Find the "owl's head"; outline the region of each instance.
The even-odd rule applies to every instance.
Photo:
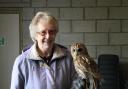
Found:
[[[76,56],[82,55],[86,55],[89,56],[86,46],[82,43],[75,43],[71,45],[71,54],[74,59]]]

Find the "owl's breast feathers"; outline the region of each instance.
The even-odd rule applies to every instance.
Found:
[[[96,63],[92,58],[88,57],[88,58],[82,55],[79,55],[79,57],[78,55],[74,61],[74,63],[77,73],[78,71],[78,74],[82,73],[82,75],[87,76],[88,75],[92,75],[94,78],[99,79],[100,79],[101,76],[99,72],[98,67]]]

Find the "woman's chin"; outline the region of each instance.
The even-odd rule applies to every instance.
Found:
[[[52,44],[47,43],[43,43],[43,48],[50,49],[48,48],[52,48]]]

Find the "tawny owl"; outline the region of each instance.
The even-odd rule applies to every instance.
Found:
[[[92,59],[94,58],[91,58],[86,47],[83,43],[75,43],[71,45],[71,56],[72,54],[74,64],[76,71],[81,78],[86,80],[87,79],[88,79],[90,84],[91,84],[91,87],[94,87],[90,89],[97,89],[97,80],[101,79],[99,78],[101,77],[99,72],[98,69],[96,62]]]

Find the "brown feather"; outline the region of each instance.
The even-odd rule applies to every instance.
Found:
[[[84,79],[89,79],[91,86],[93,86],[93,89],[97,89],[97,80],[98,82],[101,78],[100,71],[99,73],[98,67],[96,63],[93,58],[91,58],[85,45],[81,43],[76,43],[72,45],[71,46],[71,54],[73,58],[75,68],[79,76]],[[90,82],[93,81],[93,83]]]

